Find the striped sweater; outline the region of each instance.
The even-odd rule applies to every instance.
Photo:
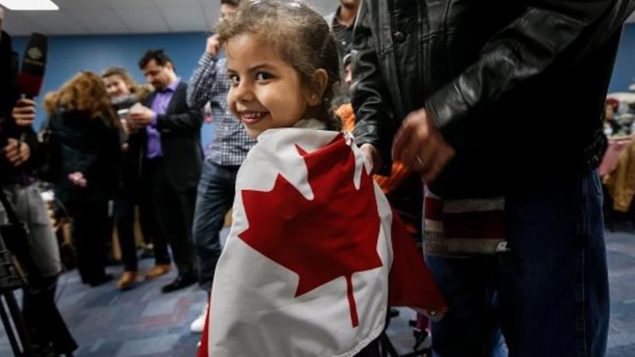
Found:
[[[475,254],[492,254],[507,251],[505,236],[504,213],[504,197],[499,197],[483,199],[444,200],[426,189],[424,200],[424,249],[427,255],[456,256]]]

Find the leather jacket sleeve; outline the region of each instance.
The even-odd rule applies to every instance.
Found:
[[[370,18],[367,8],[362,0],[356,22],[353,47],[354,55],[353,78],[355,79],[352,88],[352,103],[356,117],[356,123],[354,134],[357,145],[369,143],[376,147],[384,158],[385,164],[390,162],[390,147],[394,133],[393,114],[391,99],[385,80],[382,74],[377,56],[375,43],[370,26]]]
[[[533,2],[522,15],[491,38],[482,50],[478,61],[469,67],[428,99],[425,105],[438,127],[443,129],[450,123],[458,123],[472,110],[481,106],[494,103],[503,95],[513,90],[528,80],[539,75],[553,65],[564,66],[574,63],[580,58],[601,45],[620,28],[633,9],[635,2],[631,0],[542,0]]]

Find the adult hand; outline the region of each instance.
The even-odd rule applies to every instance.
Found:
[[[220,50],[221,46],[221,45],[218,39],[218,35],[216,34],[209,37],[208,37],[206,45],[206,52],[215,58]]]
[[[36,103],[32,99],[20,98],[16,103],[12,111],[12,116],[18,126],[22,127],[26,127],[31,126],[35,118],[36,112]]]
[[[438,129],[424,108],[410,113],[403,122],[394,139],[392,151],[393,160],[399,160],[414,171],[419,172],[425,182],[429,184],[435,180],[448,162],[455,154],[455,150],[446,142]]]
[[[371,173],[375,173],[381,167],[382,163],[382,159],[380,155],[378,150],[372,144],[366,143],[361,146],[360,149],[364,157],[365,162]]]
[[[31,152],[29,146],[25,143],[13,138],[9,138],[8,143],[3,149],[4,155],[7,160],[15,167],[20,165],[27,161],[30,157]]]
[[[87,181],[81,172],[76,172],[68,174],[68,178],[71,182],[73,185],[84,188],[87,186]]]
[[[134,129],[138,128],[145,127],[151,124],[152,118],[154,114],[152,110],[142,105],[135,105],[131,110],[128,115],[128,124],[133,127],[128,129]]]

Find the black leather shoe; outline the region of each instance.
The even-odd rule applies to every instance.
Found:
[[[163,293],[167,293],[185,288],[197,282],[197,277],[193,274],[186,275],[180,275],[176,277],[174,281],[162,287],[161,290]]]

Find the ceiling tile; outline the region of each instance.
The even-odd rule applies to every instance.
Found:
[[[47,31],[43,27],[36,23],[28,19],[27,19],[18,12],[13,11],[5,10],[5,19],[3,23],[4,30],[12,36],[20,36],[29,35],[33,32],[39,32],[43,33]]]
[[[198,7],[186,7],[177,9],[175,8],[167,10],[164,8],[160,9],[171,31],[178,32],[184,32],[207,31],[208,29],[205,17],[202,13],[200,8]]]
[[[82,1],[74,0],[53,0],[61,9],[66,11],[76,9],[109,9],[110,7],[109,2],[104,0],[80,0]]]
[[[220,1],[218,0],[201,0],[201,2],[203,13],[206,19],[207,28],[211,28],[212,26],[216,24],[218,17],[219,13]]]
[[[109,4],[111,8],[117,9],[140,8],[155,8],[156,6],[152,0],[106,0]],[[74,1],[82,1],[80,0],[71,0]],[[175,0],[176,3],[179,0]]]
[[[110,9],[104,9],[86,8],[82,9],[78,8],[74,8],[71,10],[67,10],[75,19],[77,21],[81,23],[84,27],[89,28],[91,33],[96,34],[123,33],[131,32],[130,30],[125,24],[114,10]]]
[[[163,8],[170,8],[191,7],[196,6],[197,8],[201,6],[199,0],[177,0],[179,1],[171,0],[154,0],[155,3],[158,7]],[[207,1],[209,0],[205,0],[203,1]]]
[[[44,29],[44,33],[48,35],[57,35],[80,34],[90,33],[90,31],[80,23],[74,19],[74,17],[68,13],[62,10],[58,11],[35,11],[21,12],[20,15],[32,22],[38,24]]]
[[[145,9],[137,8],[122,9],[118,8],[115,11],[123,21],[126,27],[128,27],[132,33],[152,33],[150,32],[162,33],[169,32],[169,28],[162,16],[157,8],[153,6],[154,7]]]

